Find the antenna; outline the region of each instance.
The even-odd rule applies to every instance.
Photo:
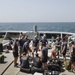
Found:
[[[35,24],[33,27],[33,32],[37,32],[37,26]]]

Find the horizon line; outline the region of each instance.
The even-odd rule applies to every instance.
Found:
[[[1,23],[75,23],[75,22],[0,22]]]

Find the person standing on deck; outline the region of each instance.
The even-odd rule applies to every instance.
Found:
[[[24,44],[23,46],[22,55],[26,54],[30,54],[28,53],[32,51],[31,50],[29,46],[30,42],[30,40],[27,40]]]
[[[55,45],[58,58],[59,58],[59,51],[61,51],[61,44],[60,37],[57,37],[56,40]]]
[[[14,59],[14,67],[17,67],[18,63],[17,64],[18,56],[18,39],[16,39],[13,44],[12,47]]]
[[[42,56],[41,54],[42,61],[42,65],[44,70],[48,68],[47,66],[48,54],[48,47],[47,49],[46,44],[42,44],[43,48],[42,46],[41,52]]]
[[[20,53],[20,59],[21,57],[22,51],[24,43],[25,43],[24,36],[25,35],[22,35],[19,41],[20,49],[19,55]]]
[[[71,42],[71,69],[74,69],[75,71],[75,47],[74,42]]]
[[[21,32],[19,36],[19,39],[22,39],[23,33]]]
[[[35,52],[37,53],[39,46],[39,39],[38,41],[37,36],[34,36],[33,43],[33,49],[34,51],[33,52],[37,51]]]
[[[24,39],[25,43],[26,42],[30,39],[28,39],[28,35],[26,35]]]
[[[48,43],[47,38],[46,40],[46,35],[44,35],[41,40],[40,42],[41,46],[41,50],[43,46],[44,43],[45,47]]]
[[[66,60],[66,55],[67,47],[67,43],[65,38],[62,38],[62,51],[64,63]]]
[[[0,53],[4,52],[3,51],[3,45],[4,44],[0,43]]]

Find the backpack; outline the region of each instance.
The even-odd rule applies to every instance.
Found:
[[[0,63],[3,63],[4,61],[4,55],[0,54]]]
[[[0,52],[3,52],[3,45],[4,44],[0,43]]]
[[[71,68],[71,61],[69,60],[67,60],[64,64],[66,70],[70,70]]]

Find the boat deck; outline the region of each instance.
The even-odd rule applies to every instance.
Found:
[[[10,53],[6,53],[5,52],[3,53],[5,57],[5,62],[4,63],[0,63],[0,75],[32,75],[32,74],[27,74],[27,73],[20,72],[20,68],[16,68],[16,67],[15,68],[13,63],[13,55],[12,52],[10,51]],[[18,36],[20,32],[26,33],[29,34],[30,36],[29,38],[31,38],[31,36],[37,35],[36,34],[32,33],[33,31],[29,32],[29,31],[4,31],[0,33],[7,33],[7,35],[5,35],[5,36],[9,37],[9,36],[12,36],[13,38],[17,38],[14,36],[17,35],[17,37],[20,37]],[[75,35],[74,33],[67,33],[67,32],[51,32],[51,31],[39,31],[39,34],[41,36],[41,35],[46,34],[48,38],[49,37],[50,38],[50,35],[52,37],[52,35],[60,35],[61,36],[61,39],[63,35],[69,34],[68,35],[73,35],[74,34]],[[67,71],[66,69],[64,72],[60,73],[60,75],[75,75],[74,73],[70,72]],[[9,40],[3,40],[3,39],[0,39],[0,41],[2,41],[3,44],[3,46],[7,45],[9,43]],[[39,73],[35,73],[34,75],[44,75]],[[49,50],[49,52],[48,52],[48,56],[50,56],[51,55],[50,52],[51,50]],[[61,57],[62,55],[60,56],[60,59],[64,59]],[[71,59],[68,56],[67,59]],[[18,62],[20,61],[18,60]],[[27,32],[28,32],[28,33]],[[30,34],[31,34],[31,35]],[[32,37],[33,38],[33,37]],[[3,41],[2,41],[3,40]]]

